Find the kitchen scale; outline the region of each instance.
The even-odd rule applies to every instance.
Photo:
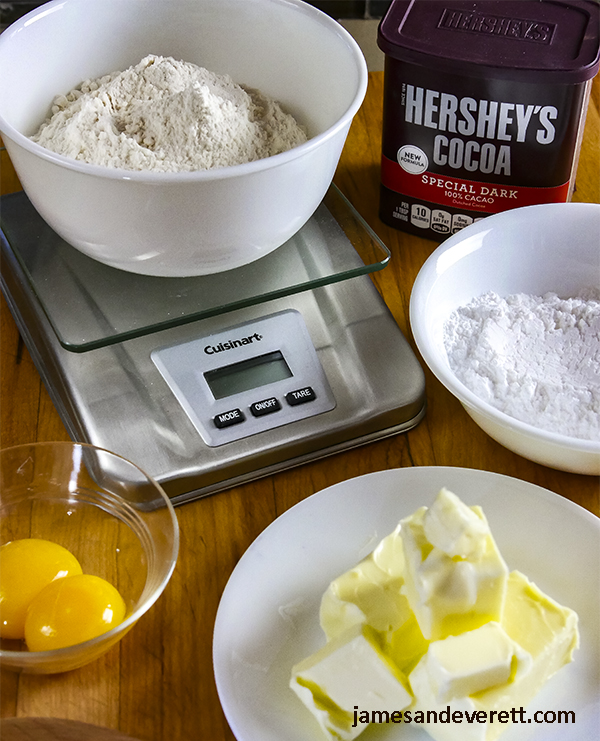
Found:
[[[175,505],[412,428],[425,414],[424,372],[368,275],[387,265],[391,254],[333,184],[315,214],[286,244],[250,265],[217,274],[188,278],[159,278],[128,273],[99,263],[67,244],[39,216],[23,191],[3,197],[0,202],[1,286],[23,338],[71,438],[108,449],[133,461],[159,482]]]

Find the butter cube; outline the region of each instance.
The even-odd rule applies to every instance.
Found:
[[[400,591],[404,581],[404,559],[402,543],[398,527],[393,532],[382,540],[374,551],[352,568],[334,580],[322,597],[320,611],[320,624],[328,640],[338,636],[354,625],[366,623],[381,632],[392,632],[399,628],[412,614],[407,599]]]
[[[370,555],[333,581],[322,597],[320,612],[320,624],[328,640],[332,640],[352,627],[362,624],[368,625],[376,631],[381,649],[402,672],[406,673],[412,670],[427,648],[428,642],[424,639],[406,596],[401,591],[404,581],[404,552],[398,526],[395,530],[383,539]]]
[[[492,536],[486,519],[480,507],[467,507],[456,495],[443,488],[431,508],[423,507],[400,522],[405,561],[404,584],[403,588],[425,638],[433,641],[474,629],[487,622],[500,619],[505,596],[508,570]]]
[[[438,702],[445,703],[457,698],[467,696],[508,682],[516,671],[517,663],[524,666],[526,671],[531,661],[530,655],[511,639],[498,622],[490,622],[474,630],[429,644],[427,655],[420,661],[427,672]]]
[[[354,706],[361,706],[373,711],[404,710],[412,701],[406,678],[381,651],[375,631],[364,625],[357,625],[326,644],[322,649],[293,667],[290,686],[313,715],[328,738],[349,741],[355,738],[366,728],[366,724],[354,724]]]
[[[484,544],[489,529],[486,521],[472,509],[466,505],[454,494],[443,487],[432,506],[424,513],[423,524],[425,536],[432,545],[441,550],[451,557],[467,558],[472,555],[479,555]]]
[[[415,701],[411,714],[421,713],[424,727],[435,741],[455,741],[458,735],[462,741],[495,741],[514,722],[513,709],[525,708],[549,678],[564,665],[572,660],[573,653],[579,644],[577,614],[570,609],[562,606],[546,595],[517,570],[509,575],[505,604],[500,625],[508,638],[517,647],[514,652],[509,680],[461,697],[456,696],[449,702],[447,698],[459,686],[448,677],[444,677],[446,694],[440,692],[440,667],[431,665],[429,654],[424,656],[409,677]],[[444,712],[451,706],[453,723],[433,722],[432,712],[439,714]],[[474,714],[484,711],[486,722],[479,722]],[[455,655],[454,678],[458,675],[458,657]],[[426,722],[429,711],[431,722]],[[430,643],[430,649],[438,644]],[[480,633],[481,628],[471,633]]]
[[[571,609],[561,605],[544,593],[520,571],[513,571],[509,576],[506,602],[502,619],[502,624],[507,634],[533,656],[534,664],[531,671],[520,679],[519,691],[524,698],[522,705],[527,703],[560,668],[572,661],[574,652],[579,647],[578,614]]]

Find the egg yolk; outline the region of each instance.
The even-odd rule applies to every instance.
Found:
[[[57,579],[82,573],[82,569],[78,561],[67,549],[53,542],[41,539],[30,538],[11,541],[0,547],[0,637],[10,639],[24,639],[24,627],[27,608],[32,599],[47,585]]]
[[[125,603],[116,588],[102,578],[93,575],[81,574],[53,581],[41,590],[29,605],[25,622],[25,640],[29,651],[46,651],[70,646],[93,638],[106,632],[122,622],[126,611]]]

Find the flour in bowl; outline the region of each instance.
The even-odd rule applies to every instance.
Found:
[[[518,294],[502,297],[492,292],[486,293],[454,311],[444,326],[444,342],[450,366],[460,381],[484,401],[512,417],[549,431],[583,439],[600,440],[600,291],[591,289],[571,298],[560,298],[554,293],[537,296]]]
[[[203,170],[240,164],[268,157],[288,150],[306,141],[306,133],[292,116],[284,112],[276,101],[256,90],[238,85],[228,75],[218,75],[196,65],[171,58],[150,55],[126,70],[83,82],[80,87],[54,99],[51,116],[31,139],[58,154],[93,164],[139,171],[174,172]]]

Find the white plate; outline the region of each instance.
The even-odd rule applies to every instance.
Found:
[[[600,717],[600,520],[584,509],[551,492],[518,479],[478,470],[446,467],[416,467],[383,471],[351,479],[314,494],[279,517],[252,543],[236,567],[223,593],[215,624],[213,654],[217,688],[226,717],[238,741],[318,741],[325,738],[313,718],[288,686],[291,666],[325,643],[318,619],[320,599],[329,582],[369,553],[381,538],[393,530],[398,521],[423,505],[430,506],[441,486],[447,486],[469,505],[481,504],[509,569],[520,569],[542,589],[559,602],[576,610],[580,617],[581,648],[575,653],[575,661],[560,671],[540,692],[527,709],[530,719],[535,711],[575,710],[575,725],[523,724],[508,726],[501,741],[599,741]],[[385,741],[427,741],[429,735],[413,726],[372,726],[358,738]]]

